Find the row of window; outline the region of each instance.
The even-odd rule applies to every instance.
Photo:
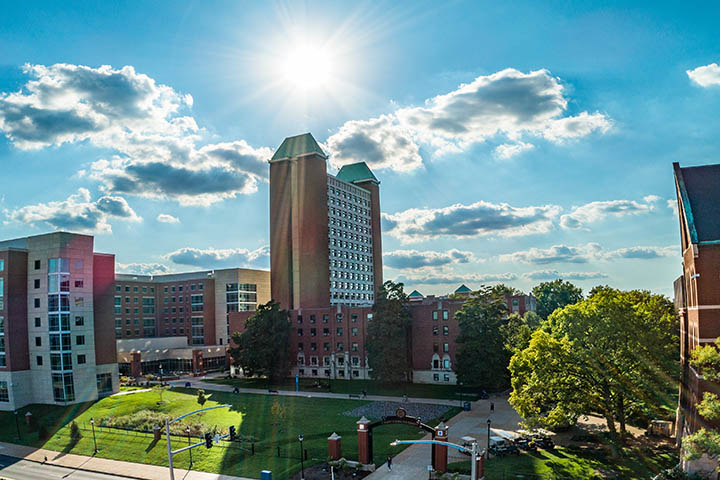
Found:
[[[351,365],[356,366],[360,366],[361,360],[359,356],[351,356]],[[301,366],[305,366],[305,358],[303,354],[299,354],[297,358],[297,365]],[[337,356],[336,359],[336,364],[340,366],[345,366],[345,356]],[[318,356],[310,356],[308,365],[312,365],[314,366],[318,365]],[[323,356],[323,365],[328,367],[331,363],[331,356]]]
[[[238,291],[247,292],[257,292],[257,285],[248,283],[227,283],[226,286],[226,292],[234,292]]]
[[[369,216],[364,216],[350,213],[345,210],[340,208],[330,207],[329,210],[329,214],[337,218],[336,222],[341,218],[358,223],[360,225],[364,225],[371,226],[371,221]]]
[[[351,344],[351,351],[355,352],[359,351],[359,345],[356,341]],[[331,346],[329,342],[323,342],[323,351],[331,351]],[[336,346],[337,351],[344,351],[344,346],[342,342],[338,342]],[[312,342],[314,343],[310,343],[310,351],[317,351],[317,343]],[[298,351],[302,352],[304,348],[304,344],[300,341],[298,344]]]
[[[365,191],[356,186],[344,183],[338,180],[328,177],[328,192],[330,196],[336,196],[345,200],[355,203],[359,205],[368,206],[370,205],[369,194]]]
[[[155,286],[144,286],[140,287],[136,285],[135,286],[125,285],[116,284],[115,291],[120,292],[125,291],[123,292],[144,293],[155,293]],[[184,292],[184,285],[173,285],[171,286],[163,286],[163,292],[165,293]],[[203,291],[203,286],[202,282],[197,284],[186,285],[190,291],[200,290],[198,291]]]
[[[356,253],[332,249],[330,249],[330,254],[331,266],[341,268],[350,269],[356,271],[366,271],[373,272],[373,267],[371,261],[371,257],[366,255],[361,255]],[[348,260],[361,261],[369,263],[367,266],[345,261],[343,260]]]
[[[443,325],[442,330],[443,330],[443,334],[444,336],[448,336],[449,334],[449,326],[445,325]],[[439,327],[437,326],[433,326],[432,328],[432,332],[434,336],[438,336],[439,334]]]
[[[373,301],[373,294],[337,292],[333,292],[331,295],[331,300],[351,300],[355,302],[347,305],[362,305]],[[330,303],[336,303],[335,301]]]
[[[55,273],[70,273],[70,259],[66,258],[50,258],[48,261],[48,272]],[[74,264],[74,271],[79,272],[83,271],[84,264],[83,259],[75,259]],[[41,260],[34,260],[34,270],[40,270],[42,265]],[[4,262],[3,264],[3,270],[4,268]]]
[[[315,377],[318,376],[318,369],[311,369],[310,372],[311,376]],[[344,378],[345,374],[344,370],[339,370],[336,372],[338,377]],[[360,377],[360,371],[356,370],[352,370],[352,377]],[[306,376],[305,369],[301,368],[297,370],[300,376]],[[324,369],[324,377],[330,377],[331,372],[330,369]]]
[[[358,336],[359,330],[357,327],[351,327],[351,336]],[[343,327],[336,327],[336,336],[343,336]],[[317,336],[317,328],[310,328],[309,333],[311,337]],[[323,328],[323,336],[330,336],[330,328]],[[303,328],[297,328],[297,335],[301,337],[304,335]]]
[[[329,217],[329,227],[335,227],[342,228],[350,232],[356,232],[361,234],[370,235],[372,230],[371,231],[371,227],[355,224],[351,222],[344,220],[336,219],[333,217]]]
[[[342,323],[343,319],[343,314],[338,312],[335,316],[336,323]],[[309,324],[315,324],[317,318],[315,314],[311,314],[309,317]],[[329,323],[329,314],[322,314],[322,323]],[[351,316],[351,322],[355,324],[358,320],[358,314],[353,313]],[[303,315],[297,315],[297,323],[302,324],[304,319]],[[368,320],[372,319],[373,314],[368,312],[367,317]]]

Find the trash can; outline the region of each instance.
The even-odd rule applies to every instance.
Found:
[[[466,400],[463,404],[463,410],[466,411],[470,411],[471,409],[471,402],[467,401]]]
[[[272,471],[268,470],[265,470],[261,471],[261,480],[272,480]]]

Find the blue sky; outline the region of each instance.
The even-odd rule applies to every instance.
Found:
[[[446,293],[458,286],[503,281],[526,291],[540,281],[562,276],[587,289],[600,283],[670,294],[673,279],[681,273],[671,163],[677,160],[684,166],[719,162],[720,54],[716,24],[720,8],[713,3],[689,5],[615,2],[412,2],[186,2],[110,3],[5,2],[0,31],[0,157],[3,167],[0,195],[0,239],[63,229],[95,233],[97,251],[114,252],[121,271],[156,272],[235,266],[268,267],[268,208],[267,159],[284,137],[310,131],[330,155],[331,172],[344,163],[365,160],[381,181],[386,278],[399,279],[424,293]]]

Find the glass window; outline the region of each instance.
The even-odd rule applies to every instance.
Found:
[[[447,310],[443,310],[443,320],[448,320],[449,317],[448,312]]]
[[[77,357],[77,363],[80,364],[85,364],[86,362],[86,355],[84,354],[79,354]]]
[[[444,336],[448,336],[449,334],[449,327],[446,325],[444,325],[443,328],[443,334]]]
[[[7,381],[0,381],[0,402],[9,402],[9,393]]]

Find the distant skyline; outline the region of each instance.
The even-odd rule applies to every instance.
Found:
[[[527,291],[541,281],[562,277],[588,290],[597,284],[646,289],[672,296],[672,281],[682,273],[671,162],[686,166],[720,163],[720,45],[717,41],[718,4],[679,7],[672,3],[466,2],[157,2],[138,5],[106,3],[5,2],[0,33],[0,148],[3,170],[0,194],[0,240],[61,230],[95,234],[95,250],[115,253],[119,273],[157,273],[231,267],[269,268],[268,159],[285,137],[311,131],[328,155],[331,173],[344,164],[365,160],[381,182],[385,278],[401,281],[424,294],[447,294],[463,283],[472,288],[499,281]]]

